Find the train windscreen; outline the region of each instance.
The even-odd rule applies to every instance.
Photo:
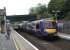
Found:
[[[50,28],[48,29],[52,28],[56,28],[56,22],[46,22],[45,24],[45,28]]]

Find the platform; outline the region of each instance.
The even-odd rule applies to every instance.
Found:
[[[6,37],[6,33],[4,34],[0,33],[0,50],[38,50],[38,48],[37,48],[27,40],[19,34],[11,27],[11,30],[10,39],[7,39]],[[1,28],[0,30],[1,32]]]
[[[70,40],[70,34],[62,33],[57,33],[58,36],[65,39]]]
[[[11,29],[12,31],[11,32],[13,39],[14,42],[17,50],[40,50],[36,47],[26,39],[20,35],[20,34],[15,31],[16,30]]]
[[[7,39],[5,36],[5,34],[1,34],[0,32],[0,50],[16,50],[12,37],[9,38],[11,39]]]

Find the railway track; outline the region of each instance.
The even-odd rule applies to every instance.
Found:
[[[53,37],[58,39],[52,40],[48,40],[39,38],[29,33],[29,34],[19,30],[15,30],[24,37],[34,45],[38,48],[40,49],[38,50],[69,50],[70,48],[70,41],[68,40],[63,39],[55,37]]]

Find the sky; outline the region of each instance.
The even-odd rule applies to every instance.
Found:
[[[21,15],[28,14],[29,13],[29,9],[32,7],[38,6],[36,5],[39,3],[44,4],[48,5],[48,4],[50,0],[0,0],[0,8],[3,8],[5,5],[6,9],[6,14],[9,15]]]

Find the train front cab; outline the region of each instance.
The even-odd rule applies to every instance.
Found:
[[[44,32],[46,32],[48,36],[55,36],[57,33],[57,26],[56,21],[52,20],[49,20],[45,22],[45,27]]]

